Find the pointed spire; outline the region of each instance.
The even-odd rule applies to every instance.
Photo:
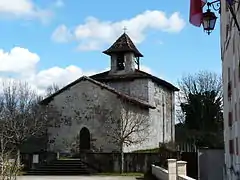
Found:
[[[136,58],[137,57],[143,57],[143,56],[138,50],[128,35],[124,32],[116,41],[110,48],[102,52],[105,54],[110,55],[113,53],[122,52],[133,52]]]

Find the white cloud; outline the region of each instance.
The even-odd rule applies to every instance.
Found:
[[[47,69],[41,71],[35,74],[30,78],[30,82],[35,85],[36,85],[38,89],[43,90],[45,89],[52,84],[55,83],[61,86],[67,85],[69,83],[75,80],[84,75],[90,76],[89,75],[95,74],[95,72],[93,71],[83,71],[81,68],[74,65],[70,65],[64,68],[58,67],[54,67]]]
[[[60,43],[67,42],[72,39],[72,35],[70,31],[65,25],[60,25],[54,32],[52,35],[52,39],[53,39],[57,42],[62,42]]]
[[[101,70],[84,70],[79,67],[75,65],[70,65],[66,67],[59,67],[57,66],[42,70],[38,72],[36,71],[38,62],[40,61],[40,57],[35,53],[32,52],[27,49],[18,47],[14,47],[13,49],[8,52],[6,52],[0,49],[0,81],[16,79],[17,80],[27,81],[30,85],[40,93],[43,93],[46,88],[54,83],[58,84],[62,86],[66,85],[84,75],[88,76],[109,70],[109,67],[105,69]],[[148,67],[141,64],[140,69],[143,71],[150,73],[155,73]],[[4,76],[3,72],[8,75],[12,75],[12,73],[16,73],[18,75],[13,77],[9,76]]]
[[[173,33],[178,33],[183,29],[185,25],[185,21],[183,20],[178,12],[176,12],[169,16],[167,16],[164,12],[155,10],[153,11],[146,11],[133,17],[133,18],[115,22],[107,21],[102,21],[94,17],[90,17],[86,18],[85,23],[79,25],[72,30],[67,29],[66,26],[62,25],[60,26],[60,30],[64,26],[65,29],[63,31],[59,31],[59,26],[53,33],[53,39],[58,42],[64,42],[61,41],[62,37],[74,37],[74,39],[79,42],[79,50],[95,50],[103,45],[111,43],[116,40],[116,39],[121,33],[124,26],[128,27],[127,28],[127,32],[135,43],[141,43],[145,38],[147,31],[151,29],[164,32]],[[73,38],[68,38],[68,42],[69,41],[73,40]],[[71,36],[68,36],[70,32]]]
[[[0,14],[3,16],[19,18],[25,18],[30,19],[35,18],[45,21],[51,16],[51,12],[47,10],[39,8],[30,0],[0,0]]]
[[[10,52],[6,52],[2,49],[0,49],[0,72],[7,72],[20,73],[34,71],[37,63],[39,62],[40,58],[37,54],[31,52],[27,49],[22,48],[18,47],[14,47]]]

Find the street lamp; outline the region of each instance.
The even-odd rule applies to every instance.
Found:
[[[206,12],[204,14],[203,12],[203,17],[202,22],[204,31],[209,35],[210,35],[210,33],[214,30],[217,18],[214,12],[211,12],[210,8],[211,6],[214,10],[219,12],[220,15],[220,8],[221,10],[220,4],[220,0],[216,0],[212,2],[208,2],[207,4],[208,8]],[[215,3],[217,3],[217,7],[215,7]]]
[[[203,13],[203,23],[202,21],[204,31],[209,35],[210,35],[210,33],[214,30],[217,18],[215,14],[208,9],[207,12]]]
[[[211,2],[207,2],[207,7],[208,7],[206,12],[204,14],[203,12],[203,17],[202,22],[204,31],[209,35],[214,30],[217,18],[214,12],[211,12],[210,7],[216,11],[218,11],[220,15],[221,11],[221,1],[219,0],[215,0]],[[240,26],[238,22],[237,18],[232,6],[235,3],[240,3],[239,1],[227,0],[226,0],[227,2],[226,6],[227,5],[232,15],[232,17],[239,32],[240,34]]]

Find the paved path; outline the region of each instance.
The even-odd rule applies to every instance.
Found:
[[[22,177],[18,177],[17,180],[136,180],[136,177],[130,176],[132,177],[122,176],[20,176]]]

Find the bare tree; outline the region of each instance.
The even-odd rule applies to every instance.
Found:
[[[180,91],[177,96],[177,100],[176,115],[178,120],[182,123],[184,122],[185,117],[180,107],[182,103],[185,103],[189,101],[189,95],[192,94],[201,94],[207,92],[212,92],[212,91],[216,92],[216,98],[220,98],[222,101],[223,95],[222,84],[222,80],[221,76],[216,73],[207,71],[200,71],[200,72],[193,74],[189,74],[182,77],[178,82],[178,84]]]
[[[190,100],[189,99],[189,94],[196,94],[201,93],[214,91],[217,92],[217,96],[222,98],[223,94],[222,87],[222,80],[221,76],[213,72],[205,71],[200,71],[200,72],[193,74],[189,74],[185,76],[184,76],[178,81],[178,85],[180,89],[179,100],[181,102]]]
[[[46,92],[46,96],[49,96],[53,94],[59,90],[60,90],[60,86],[57,84],[53,83],[53,84],[47,87]]]
[[[47,135],[47,128],[51,123],[47,117],[47,113],[46,109],[39,105],[40,98],[35,91],[33,91],[27,83],[19,82],[16,81],[12,82],[3,82],[3,89],[1,93],[0,92],[1,106],[0,120],[1,138],[2,140],[7,143],[7,147],[10,147],[10,149],[14,149],[15,154],[17,151],[17,164],[20,165],[20,152],[21,146],[31,138],[34,137],[38,138]]]
[[[17,161],[16,163],[17,157],[13,158],[14,147],[9,145],[11,144],[9,139],[5,138],[4,134],[4,129],[2,128],[0,130],[0,171],[0,179],[3,180],[15,180],[17,176],[21,169],[21,166],[17,165]],[[4,111],[3,113],[4,107],[4,100],[2,96],[0,96],[0,124],[1,122],[0,127],[2,127],[2,122],[3,123],[5,123],[2,119],[4,116]]]
[[[0,174],[0,179],[3,180],[16,180],[17,174],[18,176],[23,166],[17,164],[17,160],[16,156],[15,159],[13,154],[14,150],[15,149],[9,146],[9,142],[3,137],[2,131],[1,130],[0,137]]]
[[[92,100],[91,97],[88,97],[87,94],[83,94],[83,101],[90,102],[89,105],[86,110],[77,113],[82,115],[80,117],[91,119],[97,118],[101,122],[103,122],[102,126],[102,130],[104,135],[104,140],[117,146],[121,154],[121,173],[124,169],[124,148],[131,146],[136,146],[140,145],[145,142],[148,138],[150,130],[149,131],[150,126],[148,113],[148,109],[143,108],[137,105],[134,105],[126,100],[121,100],[119,99],[113,100],[114,107],[109,108],[106,103],[102,102],[97,99]]]
[[[118,110],[118,113],[113,116],[114,117],[118,116],[118,125],[114,125],[114,122],[116,122],[116,119],[111,117],[107,119],[107,123],[105,123],[105,129],[107,129],[108,135],[112,141],[119,145],[120,146],[121,158],[121,172],[125,171],[124,170],[124,149],[125,147],[136,146],[140,145],[145,142],[148,138],[150,125],[148,115],[148,110],[145,109],[138,106],[135,106],[125,101],[121,100],[117,106]]]

